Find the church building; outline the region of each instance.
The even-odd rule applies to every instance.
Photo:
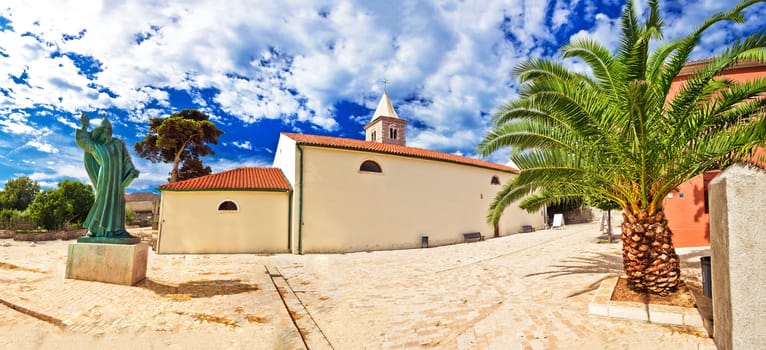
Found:
[[[241,168],[161,186],[160,228],[156,251],[161,253],[332,253],[413,248],[460,243],[464,241],[463,233],[480,232],[484,237],[501,236],[520,232],[523,225],[542,226],[543,218],[541,213],[528,213],[515,206],[508,207],[497,227],[487,224],[486,217],[490,202],[505,183],[519,172],[515,168],[481,160],[406,146],[406,122],[397,115],[388,96],[384,93],[370,121],[365,127],[365,140],[290,133],[281,133],[272,168]]]

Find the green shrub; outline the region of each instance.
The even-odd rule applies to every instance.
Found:
[[[126,217],[125,221],[127,225],[134,225],[135,223],[136,218],[135,217],[135,213],[133,209],[128,207],[127,209],[126,207]]]
[[[14,209],[2,209],[0,212],[0,229],[15,230],[21,228],[35,227],[32,224],[27,211],[21,211]]]
[[[64,227],[68,223],[72,223],[77,225],[81,224],[87,216],[88,212],[94,201],[94,195],[91,186],[76,181],[64,180],[58,184],[58,189],[53,189],[45,190],[37,194],[34,201],[29,207],[29,216],[40,226],[50,230],[54,230]]]

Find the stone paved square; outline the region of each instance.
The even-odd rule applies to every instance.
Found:
[[[338,254],[292,255],[157,255],[150,251],[147,280],[133,287],[64,279],[67,240],[31,243],[3,240],[0,250],[0,300],[0,334],[4,349],[60,349],[88,347],[110,349],[299,349],[308,347],[312,349],[638,349],[666,348],[681,349],[715,348],[711,339],[701,332],[643,322],[609,319],[588,314],[588,304],[601,280],[621,273],[620,244],[598,244],[598,224],[569,225],[563,230],[545,230],[457,245],[419,249]],[[706,250],[680,250],[684,277],[691,286],[699,289],[699,258]]]

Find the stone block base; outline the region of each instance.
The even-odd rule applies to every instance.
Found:
[[[612,277],[602,281],[593,298],[589,306],[589,313],[594,315],[637,320],[695,328],[704,331],[702,317],[697,309],[684,307],[621,301],[612,301],[611,297],[618,281],[618,277]]]
[[[148,255],[148,245],[144,243],[127,245],[123,244],[76,243],[68,245],[68,252],[65,278],[102,282],[132,286],[145,279]]]

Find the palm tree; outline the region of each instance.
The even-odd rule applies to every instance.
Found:
[[[516,67],[514,73],[520,80],[519,96],[501,107],[494,117],[492,128],[478,147],[479,153],[485,156],[501,148],[511,147],[511,160],[521,168],[520,174],[504,186],[491,203],[488,220],[492,225],[498,221],[504,209],[514,201],[521,200],[521,207],[530,210],[585,197],[603,198],[619,204],[623,212],[622,236],[624,270],[633,289],[663,295],[676,289],[680,275],[679,262],[672,243],[672,236],[661,202],[672,190],[704,171],[725,166],[748,157],[756,146],[763,145],[766,138],[765,99],[756,97],[766,91],[766,80],[760,79],[744,83],[737,83],[720,77],[720,73],[744,61],[766,62],[766,34],[759,32],[731,43],[721,54],[706,61],[674,95],[669,92],[674,79],[681,71],[703,33],[715,23],[728,21],[740,23],[744,21],[743,10],[763,0],[743,1],[727,12],[713,15],[686,37],[654,44],[662,38],[663,23],[657,0],[649,0],[648,14],[640,24],[633,3],[628,0],[621,15],[621,40],[617,52],[613,54],[604,46],[590,39],[576,39],[561,48],[563,58],[578,58],[591,68],[588,74],[574,72],[558,62],[544,59],[532,59]]]

